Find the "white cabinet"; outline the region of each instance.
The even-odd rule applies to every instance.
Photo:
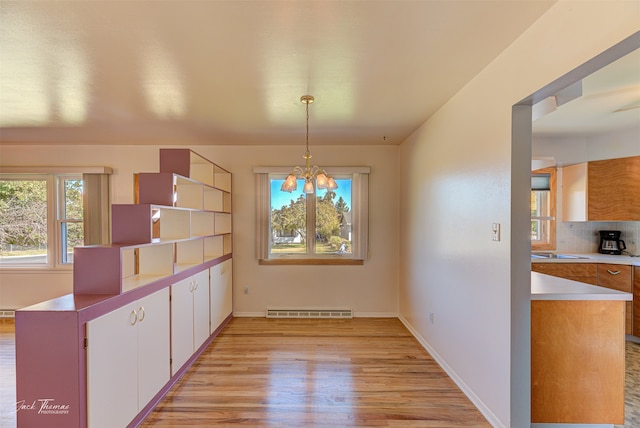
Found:
[[[166,288],[88,322],[86,326],[87,338],[87,376],[88,424],[89,428],[126,426],[163,386],[168,382],[170,377],[169,354],[169,292]]]
[[[209,336],[209,270],[204,270],[171,286],[171,374],[174,375],[204,342]]]
[[[230,259],[210,268],[210,333],[213,333],[228,316],[232,311],[232,260]]]

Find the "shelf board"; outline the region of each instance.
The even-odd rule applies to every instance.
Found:
[[[122,292],[126,292],[151,283],[158,280],[162,279],[166,277],[166,275],[137,275],[122,279]]]

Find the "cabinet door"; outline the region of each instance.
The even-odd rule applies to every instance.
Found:
[[[608,288],[631,293],[633,292],[632,270],[632,266],[627,265],[605,264],[598,264],[597,281],[597,285]],[[625,330],[626,334],[632,334],[633,328],[633,306],[632,302],[627,302],[625,306],[626,316],[626,323]]]
[[[210,333],[213,333],[232,311],[232,261],[231,259],[210,268],[210,298],[211,328]]]
[[[109,428],[126,426],[138,413],[137,368],[137,319],[138,315],[134,305],[128,305],[88,322],[86,326],[87,338],[87,399],[88,427],[93,428],[102,427]]]
[[[588,220],[593,221],[603,220],[608,221],[636,221],[640,220],[640,173],[640,156],[594,161],[588,162]]]
[[[170,352],[169,333],[170,329],[169,312],[169,289],[165,288],[138,301],[137,305],[138,318],[141,319],[138,323],[138,406],[141,410],[170,379]]]
[[[210,325],[209,316],[209,270],[204,270],[193,277],[194,286],[193,287],[193,323],[194,339],[192,353],[196,351],[205,341],[209,336]]]
[[[193,354],[193,298],[192,294],[193,278],[190,277],[171,285],[171,371],[172,375],[176,373]]]

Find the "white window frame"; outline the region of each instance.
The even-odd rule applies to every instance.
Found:
[[[86,191],[86,174],[95,174],[108,175],[112,173],[112,169],[107,167],[16,167],[0,166],[0,179],[15,180],[45,180],[47,184],[47,262],[34,264],[22,263],[18,264],[4,263],[0,264],[0,270],[4,271],[47,270],[54,270],[67,271],[73,269],[73,262],[64,262],[62,251],[61,226],[63,222],[77,221],[77,219],[62,219],[61,214],[64,210],[61,204],[65,203],[64,198],[65,194],[62,188],[64,179],[83,180],[83,187]],[[84,215],[83,222],[87,222],[86,196],[83,202]],[[108,201],[102,209],[110,210]]]
[[[83,176],[80,174],[60,174],[54,176],[56,187],[56,193],[55,208],[56,210],[55,223],[57,244],[56,249],[58,253],[57,256],[57,263],[61,265],[72,265],[72,261],[67,260],[67,255],[65,249],[63,235],[63,226],[70,223],[84,223],[84,218],[78,219],[66,217],[66,196],[65,181],[70,180],[78,180],[83,182],[83,193],[86,191]]]
[[[339,178],[352,178],[352,198],[351,202],[352,222],[352,249],[351,254],[334,255],[330,254],[270,254],[269,244],[271,236],[270,221],[271,210],[270,179],[284,178],[291,172],[291,167],[255,167],[254,171],[256,178],[256,256],[260,264],[362,264],[368,257],[368,188],[370,167],[325,167],[326,173]],[[308,212],[316,207],[314,202],[307,207]],[[315,192],[312,199],[315,201]]]

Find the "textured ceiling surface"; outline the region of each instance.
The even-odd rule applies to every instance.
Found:
[[[300,144],[304,136],[305,112],[299,96],[310,93],[317,99],[310,107],[311,144],[399,144],[536,20],[554,3],[550,1],[507,0],[453,1],[356,0],[256,1],[0,1],[0,142],[5,143],[118,144]]]

